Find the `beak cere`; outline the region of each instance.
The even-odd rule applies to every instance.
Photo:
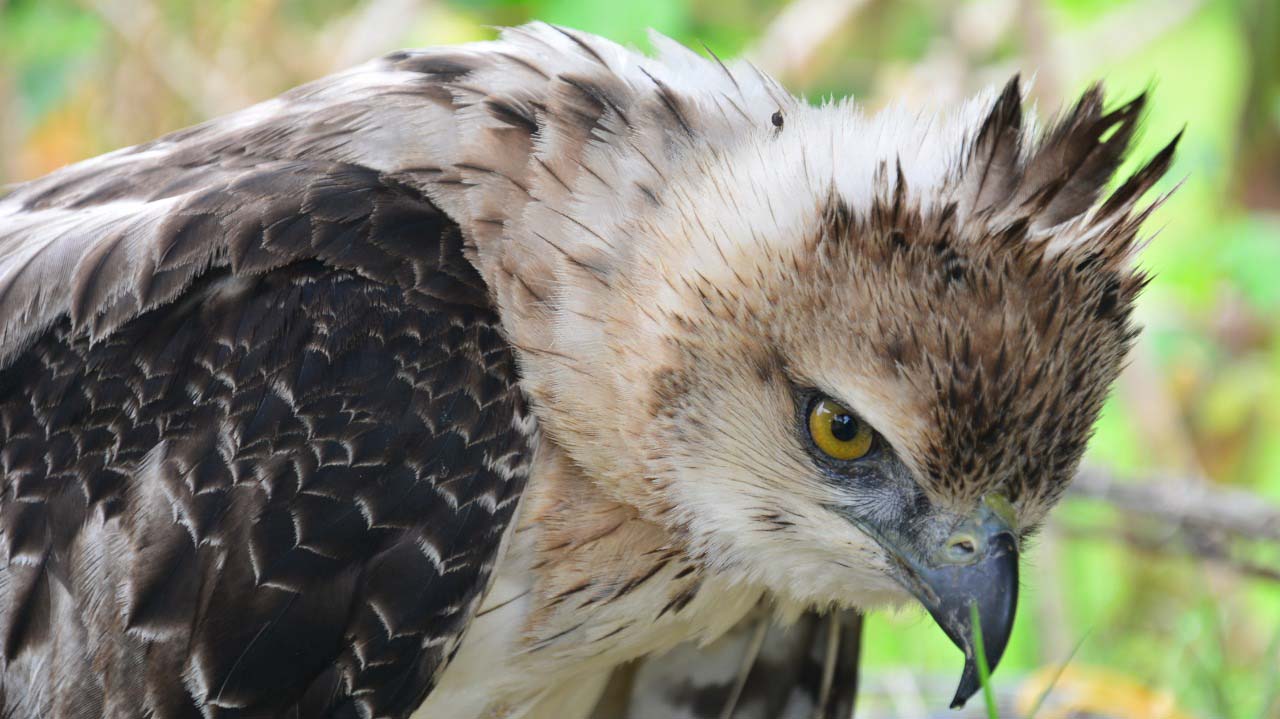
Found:
[[[976,606],[982,636],[984,656],[991,671],[995,669],[1002,656],[1010,636],[1016,612],[1018,585],[1018,549],[1014,532],[1004,517],[1008,513],[991,507],[1007,508],[1007,502],[984,501],[980,509],[953,534],[939,553],[926,563],[907,562],[909,572],[915,580],[909,588],[947,635],[966,655],[965,667],[950,708],[960,708],[981,687],[975,650],[971,605]]]

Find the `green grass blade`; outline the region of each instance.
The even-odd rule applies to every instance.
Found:
[[[1068,655],[1060,665],[1049,683],[1039,695],[1025,718],[1026,719],[1033,719],[1041,708],[1061,678],[1063,674],[1083,645],[1089,634],[1087,631],[1076,643]]]
[[[999,719],[999,713],[990,679],[990,671],[985,653],[985,646],[983,641],[979,614],[976,602],[970,602],[970,608],[971,620],[973,631],[974,651],[988,719]]]
[[[1267,689],[1263,693],[1263,701],[1260,711],[1260,719],[1267,719],[1271,717],[1280,716],[1280,626],[1277,626],[1277,630],[1270,641],[1263,664],[1265,667],[1269,661],[1272,669],[1267,681]]]

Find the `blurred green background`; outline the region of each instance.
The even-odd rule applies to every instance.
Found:
[[[1280,3],[1275,0],[906,0],[233,0],[201,3],[172,0],[0,0],[0,185],[37,176],[63,164],[137,142],[276,94],[288,87],[399,47],[462,42],[493,37],[493,27],[538,19],[572,26],[645,48],[647,27],[727,57],[745,54],[809,98],[853,94],[871,107],[898,101],[931,108],[1019,72],[1035,80],[1031,96],[1042,113],[1052,112],[1094,80],[1104,80],[1117,99],[1148,89],[1155,95],[1134,161],[1149,155],[1179,129],[1187,129],[1167,190],[1182,185],[1149,226],[1162,229],[1142,260],[1156,277],[1140,305],[1146,331],[1098,427],[1088,462],[1107,483],[1136,483],[1153,497],[1174,496],[1191,486],[1228,494],[1228,503],[1261,510],[1280,503],[1280,74]],[[1038,716],[1066,716],[1071,710],[1118,717],[1280,717],[1280,521],[1258,532],[1233,532],[1134,511],[1094,498],[1074,497],[1063,506],[1029,555],[1017,633],[996,681],[1009,703],[1025,706],[1065,660],[1072,663]],[[960,660],[954,648],[921,613],[872,617],[867,636],[865,713],[920,717],[947,698]]]

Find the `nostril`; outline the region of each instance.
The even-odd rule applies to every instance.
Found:
[[[947,554],[952,561],[966,561],[971,559],[976,554],[978,549],[976,540],[972,535],[964,534],[953,535],[948,541],[947,546]]]

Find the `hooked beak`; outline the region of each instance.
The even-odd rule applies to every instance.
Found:
[[[908,577],[908,589],[924,606],[947,635],[965,654],[965,666],[950,708],[960,708],[981,687],[974,645],[971,605],[976,605],[982,637],[984,654],[990,671],[994,671],[1007,645],[1015,617],[1018,587],[1018,549],[1013,524],[1013,509],[1003,497],[988,496],[976,511],[951,534],[943,548],[925,562],[903,558]]]

